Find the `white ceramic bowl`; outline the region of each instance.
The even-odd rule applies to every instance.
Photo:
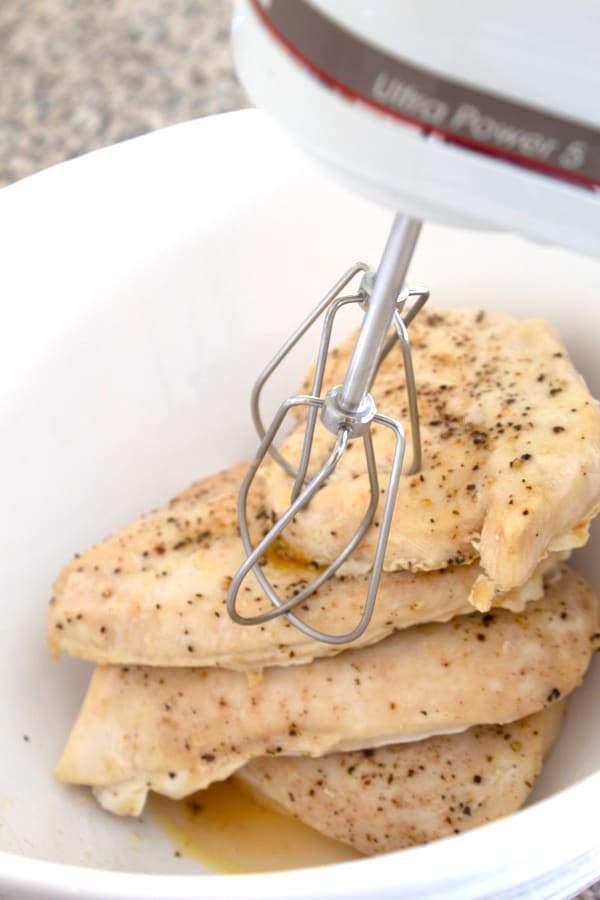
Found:
[[[228,876],[203,873],[194,860],[174,859],[170,842],[149,819],[133,823],[104,814],[84,792],[56,784],[52,770],[84,691],[89,667],[72,659],[51,663],[45,648],[44,617],[53,577],[70,556],[204,473],[243,458],[255,446],[246,402],[253,377],[283,336],[349,264],[361,257],[376,264],[391,217],[325,182],[260,112],[245,112],[181,125],[56,167],[0,192],[0,401],[1,495],[0,546],[2,580],[0,678],[1,740],[0,809],[0,898],[324,898],[339,897],[556,898],[568,896],[600,876],[600,719],[598,715],[599,659],[571,704],[564,732],[527,809],[500,822],[418,849],[332,867],[266,875]],[[412,269],[412,281],[430,285],[435,303],[477,305],[545,317],[557,324],[596,395],[600,394],[597,339],[600,323],[600,263],[554,249],[536,247],[512,237],[449,231],[426,226]],[[579,567],[600,587],[599,531],[579,556]],[[291,391],[312,349],[307,346],[276,387]]]

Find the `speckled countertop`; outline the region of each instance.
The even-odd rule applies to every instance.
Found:
[[[230,0],[35,0],[0,0],[0,57],[3,66],[0,81],[0,185],[5,185],[54,163],[171,124],[212,113],[228,111],[249,105],[233,71],[229,46]]]
[[[237,109],[249,105],[233,71],[229,45],[230,0],[23,0],[0,0],[0,55],[3,71],[0,81],[0,186],[8,184],[57,162],[162,127],[204,115]],[[600,900],[600,884],[581,895],[580,900]]]

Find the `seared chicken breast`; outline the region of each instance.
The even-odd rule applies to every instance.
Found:
[[[297,667],[266,668],[260,681],[237,672],[218,668],[98,667],[57,769],[60,780],[93,786],[102,805],[116,813],[138,814],[150,789],[178,798],[227,777],[251,759],[262,756],[303,755],[316,757],[337,751],[368,748],[464,730],[478,724],[505,723],[532,714],[565,696],[581,682],[598,639],[598,601],[584,580],[565,568],[564,576],[520,614],[499,610],[484,615],[476,613],[442,624],[421,625],[401,631],[375,645]]]
[[[238,771],[235,777],[250,786],[258,799],[301,820],[327,836],[349,845],[365,855],[387,852],[425,843],[471,829],[514,812],[522,806],[541,771],[542,763],[558,735],[564,704],[558,703],[536,714],[506,725],[475,726],[460,734],[437,736],[416,742],[347,753],[337,753],[318,759],[296,757],[262,758],[254,760]]]
[[[422,312],[409,327],[418,393],[423,451],[420,473],[401,479],[384,569],[426,571],[477,558],[494,589],[507,590],[525,583],[548,552],[580,547],[587,539],[589,521],[600,509],[600,415],[597,406],[553,330],[542,320],[517,320],[501,314],[474,310],[428,310]],[[330,563],[350,538],[366,508],[369,492],[364,453],[359,440],[353,442],[326,486],[285,530],[285,540],[294,556],[321,564]],[[390,353],[377,375],[372,390],[379,412],[398,419],[410,433],[405,379],[400,351]],[[271,459],[265,464],[266,506],[277,519],[289,506],[292,479]],[[378,532],[378,515],[365,538],[344,569],[355,574],[371,568]],[[381,480],[384,488],[393,453],[393,437],[388,428],[374,426],[374,444]],[[330,353],[325,387],[342,382],[354,344],[354,338]],[[334,437],[321,426],[315,437],[311,472],[325,460]],[[298,460],[304,432],[297,428],[283,444],[283,453],[294,465]],[[310,393],[310,373],[300,391]],[[411,439],[408,432],[409,462]]]
[[[124,528],[99,545],[71,560],[57,579],[47,621],[49,647],[55,657],[63,651],[103,664],[132,663],[165,666],[220,666],[237,669],[302,663],[340,652],[343,647],[314,641],[280,618],[260,626],[246,627],[234,623],[227,614],[226,599],[230,581],[245,557],[238,528],[237,493],[244,466],[210,476],[183,492],[162,508]],[[484,587],[477,563],[419,575],[407,571],[383,574],[371,625],[354,647],[375,643],[394,631],[425,622],[443,621],[473,611],[468,599]],[[359,621],[369,582],[368,573],[354,577],[332,578],[299,609],[302,617],[317,629],[340,633],[349,631]],[[263,569],[283,597],[290,598],[317,575],[314,567],[293,560],[283,552],[272,552]],[[521,611],[526,602],[543,594],[542,578],[550,578],[560,563],[553,557],[540,565],[527,585],[509,592],[486,594],[486,603]],[[249,575],[239,595],[239,610],[249,616],[269,607],[255,576]],[[266,513],[259,494],[254,498],[252,511],[255,525],[263,523]]]

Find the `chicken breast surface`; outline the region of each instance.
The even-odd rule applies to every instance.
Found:
[[[189,488],[162,508],[142,518],[71,561],[57,579],[47,621],[48,641],[54,657],[62,651],[103,664],[130,663],[166,666],[215,665],[238,669],[301,663],[339,652],[343,647],[313,641],[281,618],[260,626],[246,627],[233,623],[226,611],[228,584],[245,557],[238,528],[237,495],[244,465],[209,477]],[[421,575],[405,572],[383,574],[372,622],[356,646],[375,643],[398,629],[425,622],[442,621],[473,611],[468,598],[480,589],[481,569],[474,564]],[[316,628],[339,634],[350,630],[359,621],[368,587],[369,575],[331,579],[301,608],[301,615]],[[273,552],[263,569],[284,597],[290,597],[316,576],[315,568]],[[550,577],[560,562],[549,558],[524,587],[485,598],[488,603],[516,610],[543,593],[542,577]],[[269,607],[254,574],[249,576],[240,592],[238,609],[249,616]],[[258,494],[253,501],[252,511],[255,525],[264,522],[265,510]]]
[[[252,761],[237,772],[235,777],[250,786],[258,799],[301,820],[326,835],[351,846],[366,855],[403,849],[469,830],[517,811],[524,803],[542,769],[543,759],[558,735],[564,704],[558,703],[536,714],[506,725],[476,726],[460,734],[433,737],[422,741],[368,750],[334,754],[318,759],[294,757],[263,758]]]
[[[583,678],[598,637],[598,602],[582,578],[566,569],[563,578],[519,615],[505,611],[465,616],[444,624],[422,625],[396,633],[379,644],[299,667],[268,667],[259,683],[241,673],[217,668],[97,667],[82,708],[57,769],[60,780],[95,786],[100,803],[115,812],[138,814],[150,789],[178,798],[227,777],[252,758],[268,755],[323,755],[340,750],[353,750],[460,731],[477,724],[508,722],[532,714],[569,693]]]
[[[420,474],[402,479],[385,560],[385,570],[409,569],[419,571],[443,568],[451,561],[480,559],[485,572],[495,587],[506,590],[524,583],[549,551],[575,548],[586,542],[589,521],[600,509],[600,415],[597,406],[553,331],[541,320],[516,320],[500,314],[473,310],[430,310],[424,310],[409,327],[419,401],[423,455]],[[327,485],[285,531],[285,540],[297,557],[329,564],[352,535],[367,505],[369,492],[365,458],[360,441],[354,441]],[[372,391],[379,412],[400,420],[410,432],[405,379],[400,351],[389,354],[377,375]],[[270,459],[265,466],[267,508],[279,516],[289,507],[291,478]],[[393,452],[393,435],[386,427],[373,428],[377,463],[384,487]],[[370,568],[378,535],[378,518],[345,568],[355,573]],[[330,353],[325,387],[342,382],[354,343],[354,338]],[[324,461],[334,439],[322,426],[316,433],[311,472]],[[297,463],[304,430],[296,429],[282,446],[285,457]],[[310,376],[300,391],[310,393]]]

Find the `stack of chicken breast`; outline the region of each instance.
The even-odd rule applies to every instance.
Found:
[[[179,799],[231,775],[244,781],[266,801],[365,854],[402,848],[466,830],[518,809],[525,800],[558,733],[566,696],[581,683],[599,639],[598,602],[588,584],[565,564],[570,551],[586,543],[590,521],[600,507],[600,414],[560,341],[545,323],[473,310],[424,310],[410,327],[418,391],[423,455],[419,474],[402,477],[376,605],[368,630],[350,647],[312,641],[283,618],[247,628],[233,623],[226,612],[227,587],[244,558],[237,520],[237,494],[245,466],[211,475],[70,562],[59,576],[48,613],[50,649],[91,660],[98,664],[56,772],[61,780],[91,786],[100,805],[118,814],[140,814],[150,790]],[[361,441],[354,441],[328,484],[292,522],[262,564],[281,598],[293,597],[335,558],[356,529],[369,501],[369,480]],[[344,568],[295,611],[312,626],[340,635],[357,624],[365,600],[379,524],[377,517]],[[255,543],[288,507],[293,480],[271,459],[263,465],[250,496],[249,517]],[[372,388],[378,410],[407,424],[408,407],[401,353],[388,355]],[[251,616],[270,607],[252,573],[239,593],[239,612]],[[391,433],[375,426],[374,441],[383,498],[393,450]],[[352,340],[330,354],[325,387],[342,382],[352,345]],[[281,447],[290,462],[297,463],[304,432],[300,421]],[[310,466],[316,470],[334,441],[325,429],[317,432]]]

